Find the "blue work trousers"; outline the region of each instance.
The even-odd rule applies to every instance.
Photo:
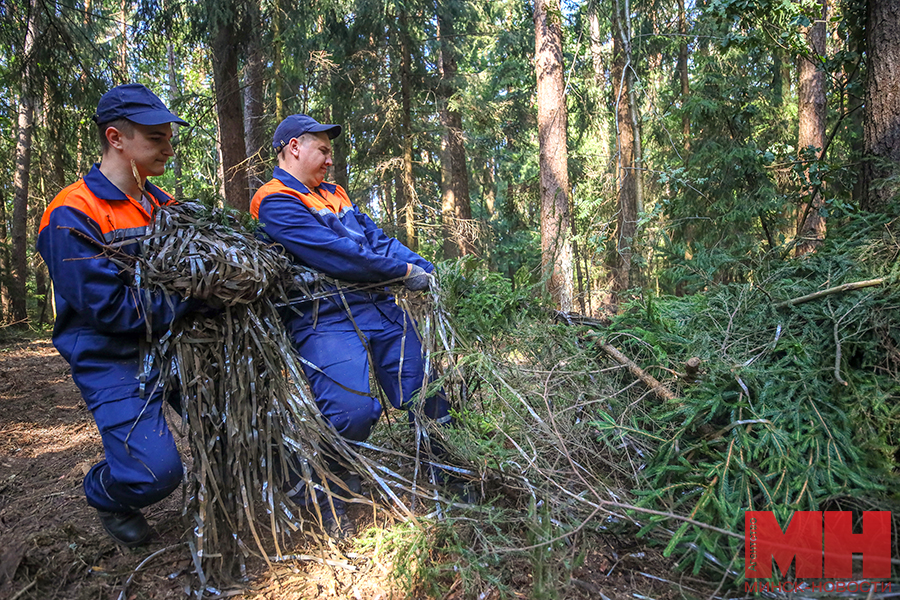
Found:
[[[304,369],[317,403],[322,413],[346,440],[365,441],[383,411],[378,399],[372,395],[369,373],[369,357],[365,345],[356,331],[347,331],[311,328],[302,330],[294,339],[295,348],[303,359],[316,367],[304,363]],[[424,359],[421,345],[410,319],[404,340],[404,325],[385,320],[383,329],[362,331],[372,356],[375,375],[392,406],[399,409],[410,410],[414,408],[411,398],[425,383]],[[441,391],[422,400],[422,415],[441,424],[450,423],[449,406],[444,393]]]
[[[90,469],[83,481],[84,491],[89,504],[98,509],[111,512],[128,512],[153,504],[168,496],[182,481],[183,466],[173,437],[164,416],[164,398],[160,389],[148,393],[149,400],[132,397],[99,402],[89,406],[101,435],[106,458]],[[177,409],[178,401],[174,397],[171,402]]]

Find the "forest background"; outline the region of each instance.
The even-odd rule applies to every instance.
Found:
[[[99,159],[92,117],[99,96],[113,85],[135,81],[149,85],[192,125],[177,131],[177,156],[158,183],[175,195],[247,209],[251,195],[271,174],[270,132],[285,115],[300,112],[344,125],[345,134],[335,141],[333,178],[390,233],[432,260],[470,255],[517,283],[544,281],[558,308],[592,315],[613,309],[626,289],[643,289],[658,294],[685,294],[719,283],[748,281],[756,260],[779,248],[783,257],[811,250],[825,238],[828,224],[865,210],[883,213],[893,195],[898,147],[897,5],[887,1],[748,2],[732,0],[664,3],[618,2],[328,1],[298,3],[247,0],[74,2],[6,1],[0,10],[3,146],[0,197],[0,308],[4,322],[47,323],[47,274],[34,248],[34,236],[46,203]]]
[[[812,510],[895,506],[900,419],[897,175],[900,158],[900,0],[761,2],[743,0],[574,2],[367,0],[289,3],[282,0],[110,1],[11,0],[0,4],[0,241],[0,309],[5,327],[42,329],[52,321],[47,273],[33,246],[42,211],[57,192],[86,172],[100,153],[91,116],[101,95],[116,83],[144,82],[191,125],[176,130],[176,157],[156,183],[176,196],[246,211],[253,192],[272,174],[271,132],[284,115],[301,112],[345,127],[334,143],[334,180],[387,231],[440,266],[447,303],[469,345],[469,376],[481,379],[482,416],[473,429],[515,436],[523,424],[487,404],[517,395],[503,387],[519,365],[548,369],[514,383],[545,402],[552,387],[557,410],[570,400],[571,433],[600,479],[659,515],[645,526],[668,524],[672,513],[733,532],[742,530],[742,509]],[[624,374],[597,380],[596,361],[611,341],[668,379],[676,395],[656,389],[659,405],[643,406]],[[689,551],[695,572],[709,559],[730,575],[741,544],[685,522],[666,533],[667,553]],[[553,524],[579,531],[583,513],[553,503]],[[700,383],[680,372],[691,356],[703,359]],[[510,448],[485,442],[472,455],[504,455]],[[544,420],[553,413],[548,402],[530,412]],[[804,296],[827,288],[835,292],[820,300]],[[557,539],[553,528],[530,534]],[[865,289],[833,288],[862,281]]]

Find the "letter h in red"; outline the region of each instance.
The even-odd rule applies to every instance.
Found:
[[[861,553],[863,557],[863,577],[868,578],[890,578],[891,574],[890,556],[891,548],[891,513],[887,511],[863,511],[863,533],[853,534],[852,512],[844,511],[825,511],[824,516],[824,575],[828,578],[848,578],[853,575],[852,560],[853,553]]]

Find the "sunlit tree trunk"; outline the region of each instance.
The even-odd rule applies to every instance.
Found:
[[[562,47],[562,17],[559,0],[536,0],[534,7],[535,39],[535,59],[537,82],[538,125],[540,152],[542,263],[549,293],[560,310],[567,312],[573,309],[573,262],[570,232],[571,221],[569,202],[568,159],[566,133],[567,127],[567,111],[565,99],[564,66]]]
[[[627,3],[623,16],[617,2],[613,23],[614,33],[613,63],[611,72],[616,110],[617,136],[617,179],[618,183],[617,210],[616,260],[613,286],[615,291],[620,292],[632,286],[632,259],[638,215],[642,207],[642,197],[640,163],[640,143],[633,97],[633,78],[630,47],[630,22]]]
[[[129,83],[130,79],[128,67],[128,21],[130,10],[130,2],[127,0],[121,0],[120,4],[119,23],[120,33],[121,37],[119,47],[119,60],[120,80],[116,83]]]
[[[493,158],[488,158],[485,162],[482,175],[482,197],[484,204],[487,219],[489,220],[495,215],[496,193],[496,186],[494,172]]]
[[[265,168],[264,160],[266,147],[264,123],[264,92],[263,88],[265,67],[263,54],[259,39],[252,35],[248,41],[244,74],[243,100],[244,106],[244,131],[245,151],[247,159],[247,178],[251,197],[262,184]],[[261,29],[259,1],[249,3],[250,19],[256,29]]]
[[[25,321],[27,317],[26,288],[28,272],[27,265],[27,222],[34,111],[34,101],[31,77],[33,73],[31,66],[39,6],[37,0],[31,0],[27,19],[25,40],[22,49],[24,64],[19,100],[17,124],[17,139],[15,153],[15,170],[13,186],[15,191],[13,207],[12,228],[12,247],[11,251],[13,279],[10,291],[11,322]]]
[[[0,191],[0,322],[5,321],[10,315],[10,305],[11,301],[10,297],[11,281],[11,256],[9,243],[7,221],[8,217],[7,210],[7,199]]]
[[[222,167],[224,178],[224,192],[226,205],[239,210],[248,211],[250,201],[246,165],[246,148],[243,135],[238,134],[244,130],[242,100],[237,63],[237,49],[234,43],[233,24],[223,22],[214,33],[211,49],[215,92],[217,121],[221,151]]]
[[[900,0],[870,0],[867,4],[866,27],[868,60],[865,99],[865,148],[864,179],[865,183],[863,209],[875,212],[883,211],[890,201],[896,197],[897,185],[884,182],[886,178],[897,173],[897,166],[900,162]]]
[[[463,135],[461,113],[449,106],[456,91],[457,64],[454,19],[449,0],[436,1],[440,46],[440,56],[439,60],[440,80],[437,95],[442,126],[441,165],[442,215],[444,227],[443,253],[446,259],[473,253],[472,237],[466,233],[466,225],[471,219],[471,211],[466,156]]]
[[[350,147],[348,142],[350,134],[350,125],[347,120],[344,94],[348,93],[349,85],[344,74],[340,73],[332,78],[333,94],[333,122],[343,126],[343,131],[341,135],[333,140],[333,157],[335,182],[350,193],[348,156],[350,152]]]
[[[682,38],[679,50],[677,65],[680,80],[681,88],[682,126],[683,145],[686,153],[690,151],[691,140],[690,117],[685,107],[689,97],[688,54],[687,21],[685,7],[685,0],[678,0],[678,12],[679,32]]]
[[[402,149],[401,186],[398,190],[398,196],[402,196],[402,200],[404,208],[404,221],[406,236],[406,245],[413,250],[417,250],[417,241],[415,225],[415,211],[417,200],[413,172],[413,141],[411,117],[411,103],[412,91],[411,70],[412,50],[408,27],[407,13],[404,11],[400,13],[398,23],[400,48],[401,127]]]
[[[175,155],[172,160],[172,166],[175,179],[175,186],[174,190],[175,198],[179,199],[183,199],[183,176],[181,159],[179,155],[179,150],[178,143],[180,139],[178,124],[174,123],[172,125],[173,134],[172,141],[175,151]],[[169,94],[170,101],[180,96],[180,90],[177,79],[177,71],[175,61],[174,45],[170,42],[167,46],[168,72]]]
[[[283,17],[281,5],[281,0],[274,0],[272,7],[273,14],[272,21],[274,42],[273,55],[273,83],[275,90],[275,113],[276,127],[285,117],[283,97],[282,48],[283,48],[282,31],[282,21]]]
[[[806,35],[811,55],[800,58],[798,113],[799,126],[798,147],[800,151],[807,149],[814,153],[816,158],[820,158],[825,144],[826,111],[825,78],[821,65],[826,49],[826,36],[827,2],[822,0],[821,7],[821,20],[817,20],[808,28]],[[797,223],[797,230],[801,239],[796,249],[797,254],[801,255],[815,250],[825,238],[826,230],[825,218],[819,213],[823,203],[822,190],[814,184],[807,189],[806,199],[810,206],[801,206],[798,220],[805,217],[805,221]]]

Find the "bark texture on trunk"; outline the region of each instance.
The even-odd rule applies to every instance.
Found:
[[[826,35],[827,3],[823,0],[821,6],[821,20],[817,20],[807,29],[806,34],[812,56],[801,57],[799,68],[799,85],[798,116],[799,124],[798,149],[802,151],[809,148],[815,152],[816,159],[820,158],[825,144],[826,111],[825,78],[820,59],[826,54]],[[822,190],[813,184],[807,191],[808,200],[811,204],[808,210],[801,206],[798,220],[806,216],[805,221],[796,225],[801,240],[796,249],[797,254],[802,255],[814,250],[823,242],[826,232],[826,221],[820,213],[823,203]]]
[[[884,179],[897,173],[897,166],[900,161],[900,0],[870,0],[867,4],[866,27],[868,60],[865,99],[865,129],[864,200],[862,208],[875,212],[883,211],[896,194],[897,186],[880,184]]]
[[[183,177],[181,161],[177,151],[179,138],[179,125],[176,123],[172,123],[173,136],[172,141],[173,145],[176,149],[176,153],[172,160],[173,170],[175,178],[175,186],[174,193],[176,199],[183,199]],[[169,93],[170,103],[174,99],[180,96],[180,89],[177,79],[177,72],[175,60],[174,45],[170,42],[167,46],[168,72]]]
[[[536,0],[534,11],[539,143],[540,147],[541,225],[542,263],[549,293],[560,311],[570,312],[573,307],[573,261],[570,231],[569,184],[567,166],[567,111],[565,99],[564,66],[562,47],[561,10],[559,0]]]
[[[0,322],[5,322],[11,314],[11,301],[10,294],[12,277],[11,276],[11,257],[7,226],[6,198],[0,195]]]
[[[266,140],[264,121],[264,59],[262,50],[256,37],[252,36],[248,44],[244,76],[243,100],[244,106],[244,131],[245,151],[247,159],[247,174],[249,191],[251,198],[264,182],[266,148],[270,147]],[[259,9],[254,5],[251,18],[255,24],[259,24]]]
[[[24,322],[27,318],[27,226],[28,206],[34,113],[34,92],[31,88],[31,64],[36,32],[36,23],[39,7],[37,1],[33,0],[30,4],[24,45],[22,49],[25,65],[19,99],[17,123],[17,138],[15,154],[14,195],[12,222],[12,281],[10,291],[10,322]]]
[[[343,69],[339,66],[339,71],[333,76],[331,81],[333,102],[332,107],[332,123],[341,124],[343,128],[342,134],[333,140],[334,181],[350,194],[348,157],[350,149],[348,142],[350,138],[350,128],[347,122],[347,116],[345,104],[350,93],[351,86]]]
[[[234,38],[233,27],[230,23],[222,23],[215,32],[212,45],[212,54],[217,120],[221,153],[225,201],[226,205],[242,211],[249,211],[250,198],[246,166],[246,148],[242,134],[244,130],[242,98],[238,69],[238,50],[233,42]]]
[[[451,108],[450,104],[456,90],[457,64],[453,16],[448,1],[437,0],[437,13],[440,44],[440,81],[437,95],[442,126],[441,164],[442,212],[444,235],[443,252],[446,259],[474,253],[474,241],[468,226],[471,221],[471,209],[466,157],[461,115],[459,111]]]
[[[282,16],[281,0],[274,0],[272,21],[274,42],[273,55],[273,83],[275,87],[275,113],[276,127],[285,117],[283,98],[282,48],[283,48],[282,33]]]
[[[408,29],[408,20],[405,12],[401,12],[399,17],[400,63],[401,115],[402,154],[401,183],[400,190],[404,208],[404,221],[406,236],[406,244],[411,250],[416,251],[418,246],[415,224],[415,209],[417,201],[413,171],[413,143],[411,111],[412,81],[411,67],[412,55],[411,42]]]
[[[679,49],[678,62],[678,66],[681,88],[682,126],[683,143],[685,152],[689,152],[691,143],[690,116],[684,108],[689,96],[688,54],[687,24],[685,6],[685,0],[678,0],[678,10],[679,32],[683,37]]]
[[[637,218],[640,207],[640,172],[637,168],[638,143],[633,106],[629,99],[631,95],[631,81],[629,60],[627,25],[621,23],[617,12],[613,30],[618,30],[614,38],[612,74],[614,98],[616,109],[618,159],[617,164],[617,179],[618,183],[617,202],[617,215],[616,262],[614,270],[614,290],[618,292],[628,289],[632,284],[631,274],[633,245],[636,232]]]

